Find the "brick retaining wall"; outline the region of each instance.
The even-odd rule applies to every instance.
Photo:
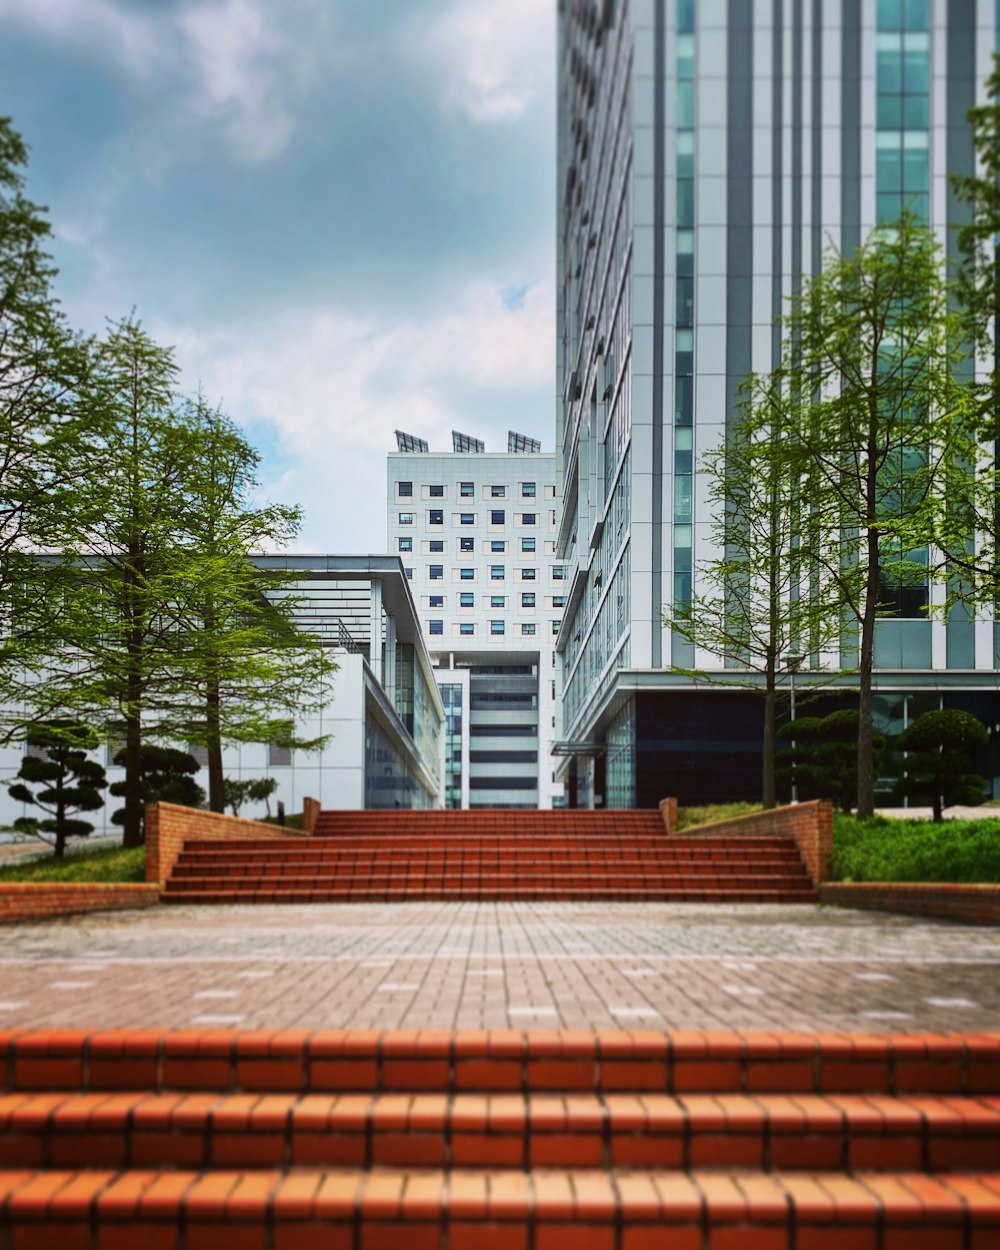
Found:
[[[147,806],[145,822],[146,842],[146,881],[164,886],[186,839],[215,840],[301,838],[308,835],[303,832],[280,826],[167,803],[152,803]]]
[[[89,882],[61,882],[0,882],[0,924],[11,924],[57,916],[99,911],[148,907],[159,902],[159,886],[154,884]]]
[[[878,882],[874,883],[829,883],[822,886],[820,894],[821,903],[868,910],[875,910],[957,921],[968,924],[1000,925],[1000,884]]]
[[[660,806],[667,835],[687,837],[694,836],[791,836],[795,839],[813,884],[818,886],[828,880],[833,837],[833,808],[828,802],[817,801],[785,806],[681,830],[676,829],[676,804],[671,800],[662,800]]]

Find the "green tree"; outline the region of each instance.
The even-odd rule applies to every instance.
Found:
[[[139,780],[138,787],[143,823],[146,803],[161,801],[191,807],[201,807],[206,794],[194,779],[200,769],[198,762],[191,754],[175,748],[147,744],[143,745],[140,757]],[[117,797],[128,797],[128,779],[110,785],[110,793]],[[123,806],[112,813],[112,823],[124,825],[127,811]],[[127,767],[127,751],[123,749],[115,753],[113,761],[118,767]]]
[[[327,738],[307,739],[295,733],[294,723],[328,703],[331,678],[337,667],[331,653],[298,619],[303,598],[295,589],[295,572],[255,564],[253,553],[284,548],[299,532],[302,512],[296,507],[256,503],[258,457],[233,422],[198,398],[188,409],[186,418],[198,448],[184,492],[189,506],[177,516],[188,559],[177,584],[176,611],[179,632],[175,689],[181,694],[174,712],[177,735],[208,750],[209,807],[217,812],[225,809],[222,750],[228,744],[279,740],[298,749],[318,749]]]
[[[897,598],[946,573],[945,563],[934,563],[932,544],[949,509],[955,509],[977,455],[972,396],[956,379],[956,367],[963,358],[961,322],[949,308],[940,250],[932,233],[907,213],[893,227],[876,230],[852,256],[830,255],[821,274],[801,287],[790,313],[786,367],[810,405],[796,437],[810,525],[802,527],[803,554],[834,587],[843,615],[857,626],[859,695],[857,813],[866,819],[874,810],[875,755],[872,716],[872,678],[876,621],[892,613]]]
[[[796,781],[810,796],[831,799],[847,814],[851,811],[857,792],[858,739],[859,713],[855,708],[839,709],[823,717],[805,717],[786,723],[779,732],[779,738],[795,744],[779,756],[781,774],[787,776],[794,774]],[[873,740],[876,779],[880,774],[885,738],[875,733]]]
[[[86,755],[98,745],[98,735],[86,726],[67,719],[29,726],[26,737],[28,745],[41,751],[43,755],[29,754],[24,757],[15,781],[7,783],[8,792],[15,801],[38,807],[46,816],[41,819],[27,816],[16,819],[13,826],[49,840],[43,835],[51,835],[55,858],[63,859],[67,840],[72,837],[85,837],[93,831],[93,823],[77,818],[76,813],[100,810],[104,801],[101,792],[107,785],[104,768]]]
[[[974,772],[976,750],[989,744],[989,734],[982,722],[972,714],[958,709],[940,709],[926,712],[915,719],[896,740],[896,746],[906,753],[904,773],[896,787],[897,794],[913,797],[931,797],[934,822],[943,821],[943,807],[959,803],[975,805],[985,801],[986,781]]]
[[[263,801],[266,806],[266,815],[270,817],[269,799],[278,786],[278,780],[274,778],[233,779],[226,777],[224,787],[226,805],[230,807],[234,816],[239,816],[243,804],[248,801]]]
[[[0,698],[7,737],[23,728],[19,709],[25,694],[14,680],[24,665],[35,662],[50,649],[53,620],[58,612],[58,581],[52,569],[41,579],[30,552],[51,545],[53,521],[71,507],[82,472],[78,450],[90,437],[82,398],[87,388],[90,343],[73,334],[60,313],[51,286],[55,271],[45,248],[50,229],[43,210],[24,196],[27,147],[7,118],[0,118],[0,623]],[[47,701],[44,687],[35,688],[31,701],[40,717],[48,716],[58,704]]]
[[[767,377],[751,376],[744,385],[739,422],[728,432],[726,443],[704,454],[699,470],[707,477],[713,537],[719,555],[698,565],[698,584],[705,587],[663,615],[675,633],[728,666],[719,670],[673,668],[697,679],[745,685],[764,697],[762,792],[764,808],[775,806],[775,732],[780,680],[789,657],[820,653],[839,640],[842,626],[824,582],[801,556],[799,544],[801,484],[794,440],[799,406],[784,374],[779,372]]]
[[[187,559],[176,517],[191,505],[186,493],[198,451],[197,438],[174,406],[175,367],[170,351],[155,344],[133,318],[114,324],[98,352],[92,419],[101,436],[81,457],[87,474],[63,520],[60,544],[72,566],[73,580],[64,587],[60,631],[66,644],[47,659],[45,684],[65,706],[87,711],[109,738],[124,738],[124,845],[139,845],[142,834],[142,758],[144,738],[164,737],[163,710],[177,699],[177,653],[181,642],[176,605]]]

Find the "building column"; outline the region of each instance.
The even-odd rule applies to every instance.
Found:
[[[383,685],[388,698],[395,708],[396,690],[396,620],[394,615],[386,612],[385,617],[385,647],[384,678]]]
[[[382,650],[382,586],[380,580],[373,580],[371,584],[370,611],[370,652],[369,665],[376,680],[381,684],[383,679]]]

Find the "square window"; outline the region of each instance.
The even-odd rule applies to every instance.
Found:
[[[557,565],[552,566],[552,576],[553,580],[565,580],[565,566]]]
[[[536,580],[536,569],[533,567],[527,567],[522,570],[522,580]]]
[[[491,620],[491,635],[503,635],[505,632],[505,622],[502,620]]]
[[[521,495],[525,498],[534,498],[536,495],[536,483],[532,482],[523,482],[521,485]]]
[[[443,510],[435,510],[428,510],[428,525],[433,526],[438,526],[443,525]]]
[[[499,485],[492,485],[490,488],[490,498],[506,498],[506,487]]]
[[[407,536],[398,538],[398,548],[400,552],[412,552],[412,538]]]
[[[490,550],[494,553],[504,553],[506,550],[506,542],[503,540],[491,540],[490,545]]]
[[[475,525],[475,513],[460,513],[460,525]]]
[[[536,539],[533,537],[525,537],[521,539],[521,548],[522,552],[536,552]]]
[[[555,608],[561,608],[565,607],[565,595],[558,595],[553,597],[553,601],[552,606]]]
[[[490,517],[490,523],[493,525],[505,525],[505,510],[491,510]]]
[[[412,497],[413,491],[413,486],[412,481],[401,481],[397,483],[397,494],[399,498],[408,497]]]
[[[430,580],[439,580],[443,579],[443,565],[437,564],[428,565],[428,574]]]
[[[471,537],[460,537],[460,551],[465,552],[474,552],[475,546],[475,540]]]
[[[521,634],[525,636],[531,636],[536,634],[536,627],[534,623],[523,623],[521,626]]]
[[[506,597],[502,595],[492,595],[490,599],[490,604],[491,608],[502,608],[506,607]]]
[[[551,631],[553,635],[558,635],[560,631],[561,625],[561,621],[553,620],[551,623]]]
[[[428,631],[430,635],[443,635],[443,620],[429,620],[429,627]]]
[[[412,580],[413,576],[413,567],[408,567],[404,569],[407,579]]]
[[[429,606],[432,608],[443,608],[444,604],[444,595],[431,595],[429,598]]]
[[[464,622],[460,624],[459,629],[461,635],[466,636],[474,635],[475,631],[475,624],[471,622]]]
[[[490,570],[491,574],[491,580],[504,580],[505,574],[505,570],[503,565],[492,565]]]
[[[443,485],[430,485],[428,488],[428,494],[430,498],[444,498],[444,489]]]
[[[414,514],[410,512],[399,512],[399,525],[412,525],[414,522]]]
[[[459,598],[460,607],[465,608],[470,608],[474,606],[474,594],[470,592],[461,592]]]
[[[474,580],[475,574],[475,570],[472,568],[460,568],[460,580]]]
[[[536,597],[534,592],[523,592],[521,595],[521,603],[522,607],[527,607],[534,608],[536,605]]]
[[[459,491],[460,497],[466,497],[464,498],[474,497],[475,491],[475,487],[473,482],[461,482],[459,485]]]
[[[430,553],[443,553],[444,549],[444,545],[443,540],[431,540],[428,545]]]
[[[532,526],[537,524],[537,513],[522,513],[522,524],[526,526]]]

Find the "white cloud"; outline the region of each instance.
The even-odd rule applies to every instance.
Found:
[[[439,18],[432,23],[422,43],[422,51],[436,68],[444,105],[462,110],[477,121],[488,123],[512,122],[522,117],[534,101],[539,83],[549,82],[555,55],[556,3],[552,0],[458,0]]]
[[[506,430],[486,430],[467,410],[456,410],[447,392],[456,385],[510,400],[510,425],[517,428],[527,402],[536,411],[542,394],[548,435],[548,398],[553,392],[554,295],[551,287],[530,287],[520,309],[506,307],[500,284],[482,283],[470,286],[454,311],[425,321],[381,328],[335,308],[303,310],[245,327],[209,333],[154,327],[158,341],[175,342],[187,387],[201,381],[211,403],[220,400],[233,419],[248,424],[265,420],[276,430],[281,466],[263,466],[269,493],[304,504],[307,522],[302,548],[344,551],[383,549],[385,541],[385,455],[395,448],[394,429],[403,428],[428,439],[433,450],[450,450],[452,427],[485,436],[490,449],[503,450]]]
[[[190,0],[181,6],[152,3],[139,10],[112,0],[0,0],[0,17],[113,65],[143,90],[167,124],[159,141],[184,129],[177,123],[184,113],[219,124],[236,158],[253,162],[267,159],[283,151],[295,128],[302,86],[314,75],[316,48],[329,33],[329,11],[314,0],[300,0],[291,11],[265,0]],[[286,32],[304,21],[309,28],[308,37],[299,29],[294,39]]]

